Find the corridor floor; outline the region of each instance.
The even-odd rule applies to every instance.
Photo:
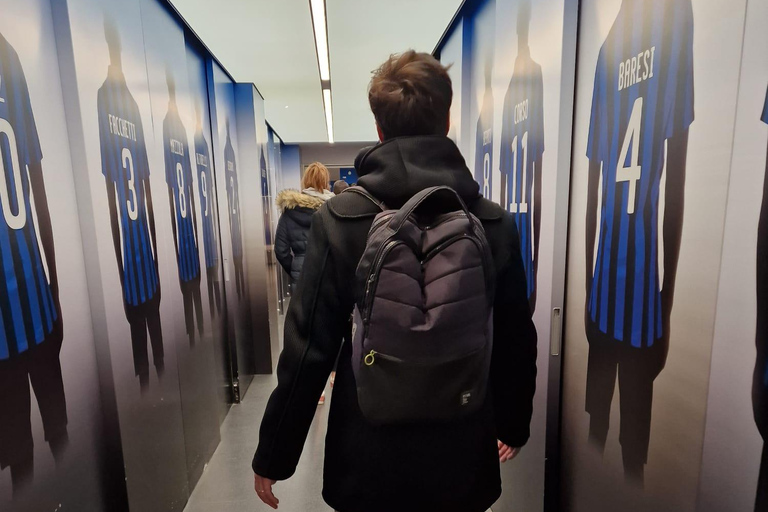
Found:
[[[221,442],[193,492],[184,512],[235,512],[272,510],[259,500],[254,491],[251,462],[258,440],[258,428],[270,394],[276,383],[276,376],[267,375],[254,378],[241,404],[232,406],[228,415],[221,428]],[[275,495],[280,499],[279,511],[284,512],[327,512],[332,510],[322,501],[322,472],[327,418],[331,392],[329,387],[327,403],[319,407],[308,436],[301,460],[295,475],[287,481],[278,483],[274,488]]]

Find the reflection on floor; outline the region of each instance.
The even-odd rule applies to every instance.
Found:
[[[254,491],[251,462],[258,440],[258,429],[270,393],[276,382],[275,376],[256,376],[253,381],[242,403],[232,407],[221,429],[221,442],[194,491],[184,512],[223,512],[266,511],[271,509],[260,502]],[[297,472],[290,480],[278,483],[273,490],[280,501],[279,512],[327,512],[332,510],[322,501],[322,471],[324,455],[324,445],[330,396],[328,392],[328,399],[325,405],[318,407],[318,412],[311,428]]]

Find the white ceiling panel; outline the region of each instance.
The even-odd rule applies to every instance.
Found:
[[[330,46],[335,129],[336,140],[377,140],[374,120],[368,106],[367,89],[372,72],[392,54],[411,49],[430,53],[435,46],[462,2],[457,0],[326,0]]]
[[[327,141],[321,89],[316,57],[308,0],[171,0],[187,22],[235,79],[240,82],[254,82],[265,99],[267,119],[286,143]],[[336,141],[374,140],[376,136],[373,120],[367,105],[367,86],[372,72],[389,54],[410,48],[431,52],[462,0],[327,0],[335,137]]]

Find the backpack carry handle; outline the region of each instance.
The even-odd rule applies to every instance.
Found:
[[[470,213],[465,203],[459,195],[453,188],[446,186],[435,186],[423,190],[416,194],[394,215],[389,224],[390,229],[397,233],[400,230],[410,216],[429,198],[437,194],[445,194],[455,199],[475,229],[477,228],[475,219]]]

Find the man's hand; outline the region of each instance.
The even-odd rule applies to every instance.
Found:
[[[278,509],[279,501],[274,495],[272,491],[272,486],[277,482],[274,480],[268,479],[258,475],[254,475],[255,484],[253,485],[258,496],[265,504],[274,509]]]
[[[520,452],[521,448],[517,447],[511,447],[507,445],[500,441],[497,441],[498,450],[500,463],[504,463],[515,458]]]

